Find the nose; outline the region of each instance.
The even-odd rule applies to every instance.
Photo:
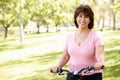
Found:
[[[85,17],[81,17],[81,20],[84,21],[85,19]]]

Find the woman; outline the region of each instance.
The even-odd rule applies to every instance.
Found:
[[[87,73],[82,72],[82,80],[102,80],[102,70],[101,68],[104,64],[104,45],[103,45],[101,37],[96,31],[92,30],[92,29],[94,26],[94,14],[92,10],[89,5],[81,5],[77,7],[74,14],[74,21],[75,25],[78,30],[73,33],[69,35],[68,36],[66,40],[65,46],[62,58],[61,57],[60,61],[57,66],[53,67],[52,70],[55,74],[56,73],[58,68],[61,68],[66,65],[69,60],[70,62],[68,70],[71,72],[75,71],[79,71],[79,69],[89,66],[95,65],[94,66],[95,70],[93,72]],[[68,80],[69,76],[68,74],[66,80]]]

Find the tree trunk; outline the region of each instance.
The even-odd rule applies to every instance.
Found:
[[[4,38],[5,40],[7,38],[8,28],[6,27],[4,27],[5,31]]]
[[[102,31],[103,31],[105,20],[105,18],[103,18],[103,24],[101,30]]]
[[[38,22],[36,23],[37,29],[37,34],[41,33],[40,32],[40,23]]]
[[[57,23],[56,26],[56,32],[59,32],[59,27]]]
[[[8,33],[8,29],[10,26],[14,21],[13,19],[9,24],[6,25],[8,26],[4,26],[3,24],[5,31],[4,39],[5,39],[9,36],[7,35]]]
[[[47,29],[46,32],[49,32],[49,27],[47,25]]]
[[[20,28],[20,41],[21,43],[24,42],[24,32],[23,25],[21,25]]]
[[[115,24],[116,22],[116,15],[114,11],[113,13],[113,30],[117,29],[116,28]]]
[[[27,24],[23,23],[23,29],[25,29],[26,25]]]
[[[109,29],[111,26],[111,16],[109,16]]]
[[[100,21],[99,19],[97,23],[97,24],[99,28]]]
[[[56,24],[56,32],[58,32],[58,26]]]
[[[57,23],[56,28],[56,32],[60,32],[60,27]]]
[[[60,32],[60,26],[58,26],[58,32]]]

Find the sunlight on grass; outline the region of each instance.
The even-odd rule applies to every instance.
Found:
[[[12,37],[5,40],[1,39],[0,40],[1,44],[0,45],[0,51],[2,52],[6,51],[17,50],[25,48],[33,47],[44,44],[45,43],[55,42],[59,41],[63,41],[66,37],[67,34],[71,32],[62,32],[64,33],[60,32],[62,33],[55,33],[57,34],[53,33],[49,33],[39,34],[35,34],[31,35],[33,34],[25,35],[25,39],[23,43],[21,44],[20,45],[20,41],[18,37],[20,36],[14,37],[16,36],[9,36]]]
[[[103,73],[104,80],[120,80],[120,32],[116,32],[118,31],[114,32],[113,31],[107,34],[104,32],[104,36],[105,48],[105,57],[106,61],[105,59],[106,63],[105,61],[106,67],[104,71],[104,75]]]
[[[53,36],[51,36],[39,38],[34,41],[34,39],[30,39],[29,44],[27,43],[21,44],[25,47],[26,46],[30,46],[27,48],[24,49],[26,50],[20,50],[12,51],[14,50],[10,51],[9,51],[3,54],[1,53],[2,56],[0,56],[0,59],[2,59],[2,61],[0,61],[2,63],[6,62],[10,60],[14,60],[26,58],[24,57],[31,55],[35,55],[47,53],[52,51],[61,50],[63,49],[65,39],[65,35],[59,35],[61,36],[55,35]],[[19,44],[13,45],[15,44],[11,44],[11,47],[10,48],[13,49],[12,47],[15,47],[16,49],[16,45],[18,48]],[[6,47],[2,45],[4,49]],[[9,43],[7,46],[10,45]],[[34,43],[32,43],[33,40]],[[60,46],[57,45],[61,44],[60,45]]]
[[[59,61],[57,60],[55,61],[54,59],[58,59],[56,58],[60,57],[61,52],[56,51],[56,53],[54,52],[55,53],[51,52],[53,53],[48,53],[45,55],[39,55],[35,56],[37,55],[34,56],[32,55],[20,60],[10,61],[6,63],[8,64],[2,64],[0,70],[1,71],[0,74],[0,78],[7,80],[7,79],[10,80],[19,80],[17,79],[22,80],[29,80],[27,79],[32,80],[37,80],[35,79],[40,80],[51,80],[46,78],[48,77],[45,77],[46,74],[49,74],[50,76],[50,72],[49,71],[51,66],[55,64],[55,62]],[[57,54],[59,55],[54,55]]]
[[[62,51],[64,46],[64,42],[68,33],[68,32],[63,33],[62,31],[61,33],[52,34],[54,33],[36,35],[36,34],[26,36],[26,42],[21,45],[16,42],[16,39],[12,39],[7,42],[7,41],[4,42],[3,43],[1,39],[0,42],[2,42],[0,45],[0,50],[2,51],[0,54],[0,79],[3,80],[65,80],[66,75],[58,76],[60,75],[50,73],[50,68],[57,64],[61,55],[62,55]],[[106,67],[104,70],[103,76],[103,80],[120,80],[120,32],[118,31],[108,31],[106,32],[102,32],[105,45],[105,56],[106,62],[105,60]],[[4,48],[8,49],[10,50],[5,50]],[[2,52],[5,51],[6,53]],[[11,50],[9,49],[10,47],[11,49]],[[25,49],[22,49],[23,48]]]

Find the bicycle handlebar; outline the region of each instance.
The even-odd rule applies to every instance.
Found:
[[[85,70],[84,73],[86,73],[90,72],[90,71],[95,69],[94,66],[89,66],[85,68],[83,68],[78,71],[71,72],[66,69],[58,68],[57,73],[60,75],[64,75],[61,73],[65,72],[69,73],[73,75],[77,75],[81,73],[82,73],[83,70]],[[104,64],[101,68],[102,70],[104,68]],[[51,68],[50,72],[53,73],[52,69]]]
[[[61,73],[65,72],[75,75],[80,74],[84,69],[86,74],[88,72],[90,72],[88,71],[94,70],[94,66],[89,66],[85,68],[83,68],[78,71],[71,72],[66,69],[61,69],[63,68],[58,69],[57,72],[59,75],[64,75]],[[53,73],[52,69],[50,72]]]

